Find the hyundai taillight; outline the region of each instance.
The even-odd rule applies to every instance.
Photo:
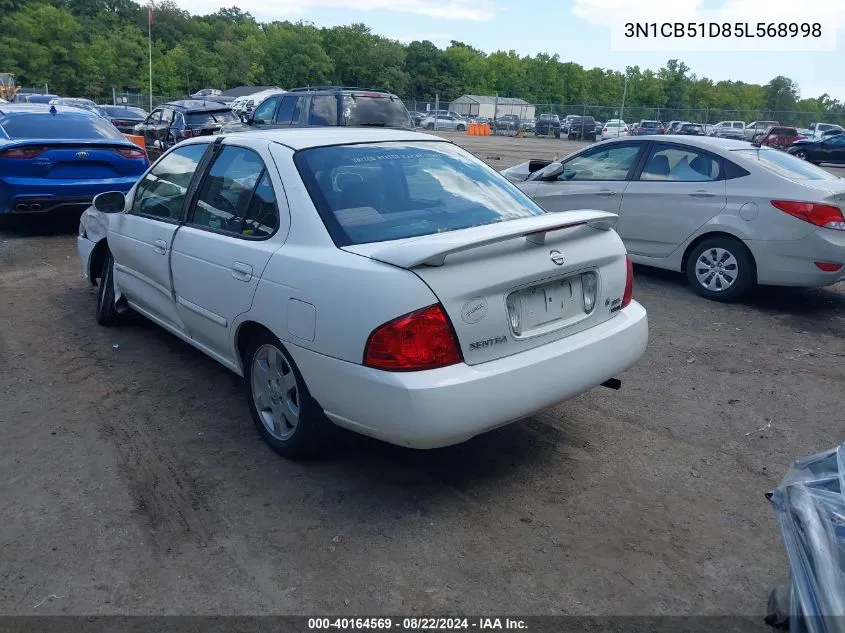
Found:
[[[626,282],[621,305],[621,308],[624,308],[632,302],[633,298],[633,269],[632,262],[629,256],[626,255]]]
[[[364,365],[374,368],[389,371],[418,371],[439,368],[462,362],[462,356],[457,339],[446,312],[440,304],[436,304],[407,314],[384,324],[372,332],[366,344],[364,355]]]
[[[140,148],[120,148],[115,150],[118,154],[125,158],[130,159],[139,159],[147,157],[146,151]]]
[[[845,230],[845,218],[840,208],[836,206],[816,203],[789,201],[772,201],[771,204],[775,207],[799,219],[810,223],[820,227],[838,230]]]
[[[46,151],[47,147],[18,147],[16,148],[11,148],[0,152],[0,158],[17,159],[30,159],[36,157]]]
[[[191,138],[199,136],[203,133],[201,129],[184,129],[180,131],[180,135],[184,138]]]

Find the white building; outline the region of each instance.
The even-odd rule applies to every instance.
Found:
[[[523,100],[517,98],[473,95],[464,95],[452,101],[448,109],[469,117],[487,117],[492,118],[504,115],[516,115],[522,119],[531,119],[535,117],[535,107]]]

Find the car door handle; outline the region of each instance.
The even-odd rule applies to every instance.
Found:
[[[234,262],[231,266],[231,274],[234,279],[247,282],[251,280],[253,272],[253,270],[251,266],[247,264],[239,262]]]
[[[166,254],[167,250],[167,241],[158,239],[154,241],[154,249],[157,253],[162,254]]]
[[[714,197],[715,194],[705,191],[697,191],[690,193],[689,196],[697,198],[709,198]]]
[[[612,190],[607,189],[603,189],[598,192],[597,193],[598,196],[605,197],[611,197],[617,195],[617,192]]]

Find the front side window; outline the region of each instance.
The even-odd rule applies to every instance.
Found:
[[[149,116],[146,121],[147,124],[155,125],[161,122],[162,110],[159,109],[152,112]]]
[[[449,143],[435,142],[397,142],[325,147],[301,150],[295,156],[295,163],[310,195],[329,233],[338,246],[379,242],[434,234],[545,214],[533,201],[493,170],[467,152]]]
[[[254,110],[252,122],[259,124],[269,124],[273,122],[274,115],[279,101],[279,97],[271,97],[263,102]]]
[[[134,198],[131,213],[172,221],[179,221],[188,188],[208,145],[204,143],[181,146],[164,156],[146,176],[138,184]]]
[[[841,146],[845,145],[845,135],[841,134],[830,136],[829,140],[825,141],[825,144],[829,146]]]
[[[649,181],[700,182],[720,180],[721,176],[721,160],[708,154],[697,151],[691,148],[671,147],[657,145],[653,148],[640,176],[640,180]]]
[[[638,144],[636,145],[621,145],[598,148],[587,152],[564,163],[564,171],[557,179],[561,181],[624,181],[635,166],[643,146]]]
[[[273,234],[279,226],[278,213],[273,189],[261,157],[252,150],[234,146],[225,146],[214,161],[200,189],[191,224],[243,237],[265,238]]]

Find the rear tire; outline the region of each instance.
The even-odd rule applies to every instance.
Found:
[[[802,150],[798,150],[793,154],[795,157],[805,161],[807,160],[807,156],[806,152]]]
[[[456,129],[459,132],[466,131],[466,126],[462,125],[458,125]]]
[[[426,129],[431,130],[435,129],[434,128],[434,124],[430,123],[426,125]]]
[[[711,300],[723,302],[735,301],[748,292],[755,282],[755,267],[753,259],[744,244],[733,238],[716,236],[702,240],[689,254],[686,263],[686,272],[688,280],[697,294]]]
[[[311,396],[303,378],[291,357],[277,338],[267,331],[255,335],[248,343],[244,357],[244,385],[251,415],[260,435],[271,448],[284,457],[294,460],[315,458],[326,452],[332,443],[335,428]]]
[[[114,261],[111,253],[107,251],[104,259],[103,268],[100,275],[97,299],[96,320],[99,325],[106,327],[110,327],[118,324],[120,320],[120,315],[116,308],[113,275],[113,271]]]

